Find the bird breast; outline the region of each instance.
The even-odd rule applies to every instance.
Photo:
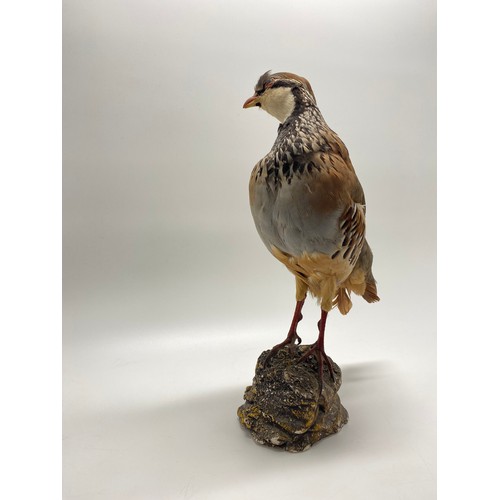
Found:
[[[342,150],[343,144],[324,122],[318,108],[312,107],[305,110],[294,120],[290,120],[280,126],[277,139],[270,152],[255,166],[250,179],[250,204],[257,231],[270,252],[275,247],[288,254],[296,256],[314,252],[331,255],[348,250],[350,245],[358,244],[353,239],[359,235],[364,236],[364,231],[359,231],[346,239],[345,228],[342,218],[348,209],[354,204],[364,203],[362,189],[349,161],[347,151]]]
[[[319,209],[316,186],[313,173],[318,168],[309,163],[290,163],[278,166],[272,158],[264,158],[256,168],[251,180],[251,210],[257,230],[264,243],[270,251],[273,246],[291,255],[316,252],[331,254],[338,248],[341,242],[341,233],[337,230],[342,209],[331,205],[327,211]]]

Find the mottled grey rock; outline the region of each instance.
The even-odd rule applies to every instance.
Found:
[[[257,443],[275,447],[280,447],[291,452],[303,451],[319,440],[332,434],[337,433],[348,420],[348,413],[342,405],[337,393],[341,385],[341,369],[333,362],[334,380],[331,376],[325,362],[322,393],[319,394],[320,387],[317,362],[314,356],[298,363],[299,358],[312,346],[305,346],[286,346],[280,350],[264,364],[268,351],[264,351],[258,359],[252,386],[247,387],[244,395],[245,403],[238,408],[237,414],[242,425],[249,429],[253,438]]]

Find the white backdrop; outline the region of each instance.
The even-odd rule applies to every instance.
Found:
[[[307,498],[313,494],[345,500],[361,498],[419,500],[435,498],[435,154],[435,2],[413,0],[288,2],[117,0],[65,1],[63,5],[64,305],[64,498],[93,500]],[[334,310],[327,324],[326,352],[343,368],[342,400],[351,417],[341,432],[300,455],[285,454],[255,445],[240,427],[235,414],[246,385],[250,384],[258,354],[285,338],[294,306],[294,278],[268,254],[255,231],[248,206],[247,185],[252,166],[272,147],[278,123],[263,111],[241,109],[258,77],[267,70],[293,72],[309,78],[325,119],[346,143],[367,198],[368,234],[381,303],[369,305],[356,296],[351,314],[343,318]],[[306,344],[315,341],[319,308],[310,300],[298,331]]]

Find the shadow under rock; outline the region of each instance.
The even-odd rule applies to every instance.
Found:
[[[346,364],[341,366],[343,382],[343,384],[355,382],[360,382],[388,376],[392,371],[390,362],[380,361],[374,361],[370,362],[354,363]]]

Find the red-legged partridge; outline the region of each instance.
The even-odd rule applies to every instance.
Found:
[[[249,189],[251,210],[258,233],[269,251],[295,275],[297,304],[289,332],[285,340],[271,350],[271,356],[285,345],[301,341],[295,329],[302,318],[301,311],[307,292],[318,299],[321,307],[318,339],[301,359],[314,355],[318,361],[320,378],[322,382],[324,361],[333,377],[332,368],[324,350],[324,333],[328,313],[335,305],[343,315],[351,309],[351,292],[360,295],[368,302],[378,301],[376,282],[371,271],[373,256],[365,237],[365,199],[362,187],[355,173],[346,147],[337,134],[329,128],[317,106],[312,87],[306,79],[291,73],[266,73],[259,78],[255,88],[255,94],[244,103],[243,108],[260,107],[279,120],[278,136],[270,152],[256,164],[251,175]]]

